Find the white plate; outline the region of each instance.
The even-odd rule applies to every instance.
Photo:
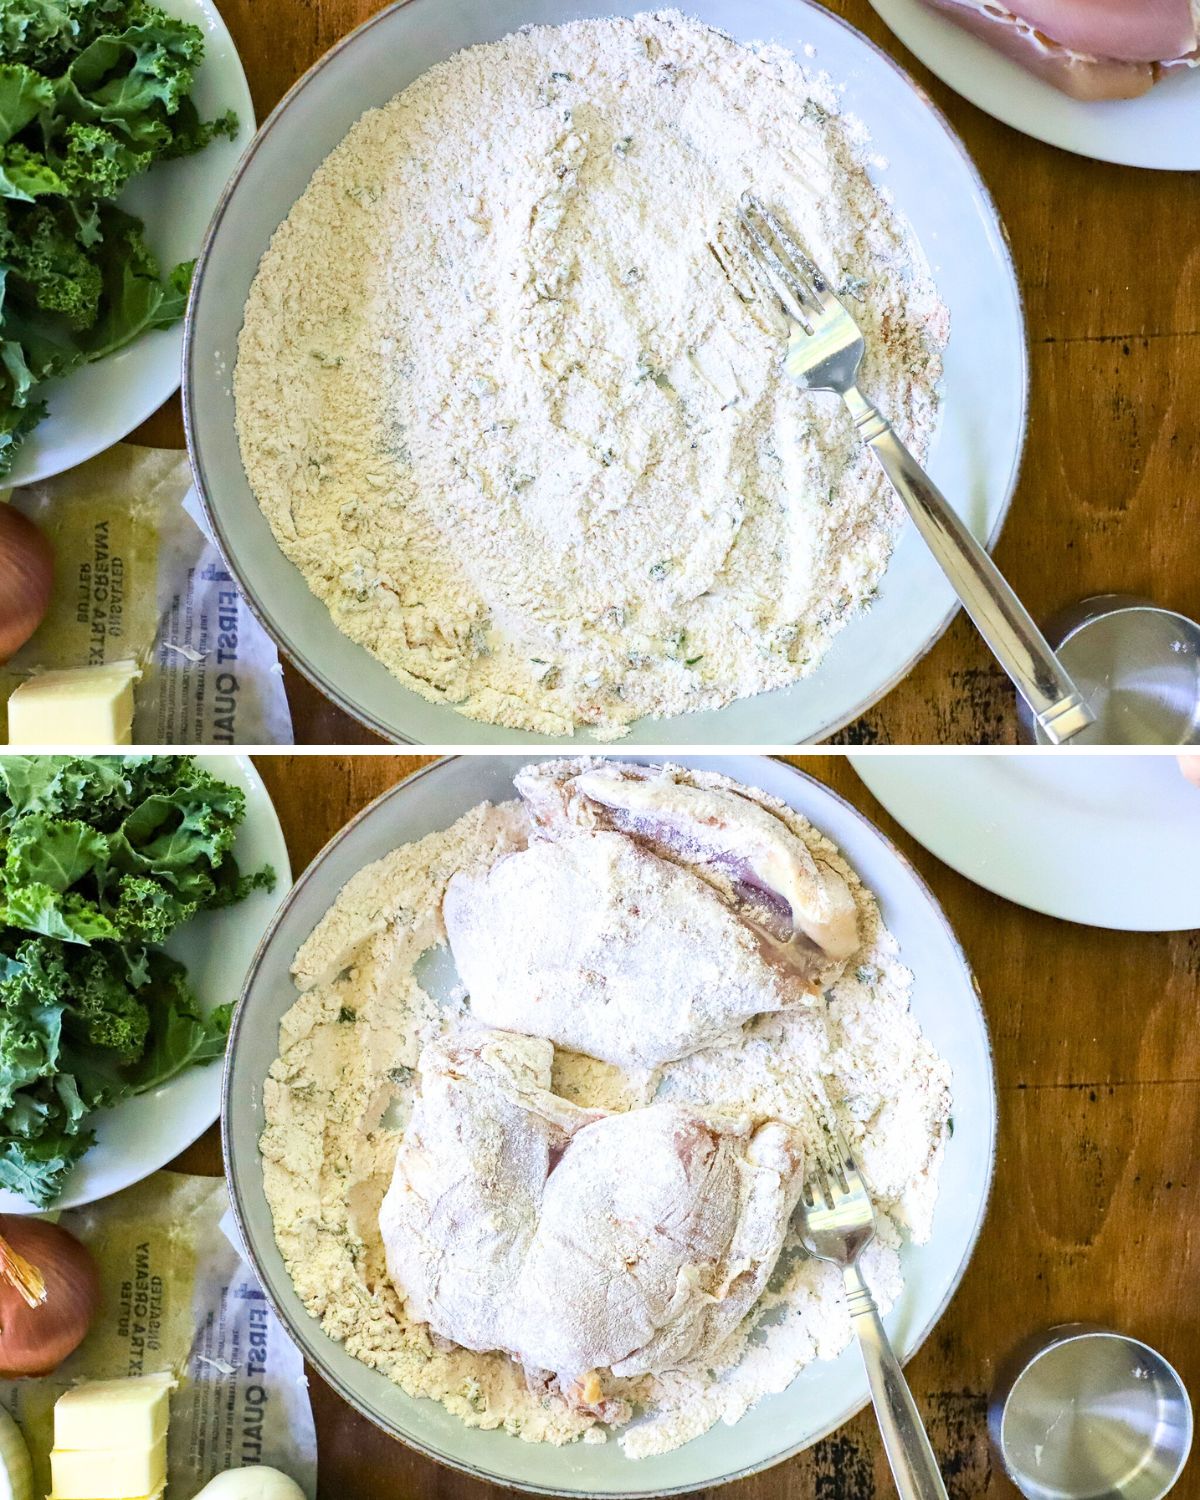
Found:
[[[319,165],[368,106],[381,105],[434,63],[467,45],[498,38],[523,25],[643,11],[645,0],[412,0],[378,14],[334,49],[298,84],[266,122],[213,222],[189,312],[183,400],[194,467],[215,537],[257,614],[286,652],[323,692],[384,737],[417,744],[545,744],[544,737],[477,723],[402,686],[375,657],[344,635],[280,549],[250,490],[240,459],[230,378],[246,298],[264,249]],[[914,227],[951,314],[942,417],[929,464],[934,478],[982,539],[995,539],[1015,485],[1025,426],[1026,352],[1018,286],[995,210],[962,146],[930,102],[882,51],[812,0],[690,0],[686,11],[744,41],[773,38],[798,52],[811,45],[811,64],[844,84],[845,109],[863,118],[888,165],[873,173]],[[958,601],[912,525],[905,527],[874,605],[842,630],[817,672],[803,683],[714,711],[635,723],[628,742],[646,744],[790,744],[823,738],[865,710],[899,680],[945,628]]]
[[[269,795],[248,756],[200,755],[197,762],[218,778],[242,789],[246,797],[246,815],[233,848],[241,870],[247,873],[270,863],[277,875],[274,891],[256,890],[235,906],[201,914],[181,928],[166,944],[167,952],[187,966],[189,979],[205,1014],[236,998],[264,930],[284,900],[291,884],[290,864],[280,824]],[[98,1139],[67,1178],[61,1195],[51,1207],[55,1211],[78,1207],[113,1194],[158,1170],[198,1137],[219,1117],[222,1069],[217,1062],[187,1070],[158,1088],[89,1117],[88,1125],[95,1129]],[[13,1192],[0,1189],[0,1212],[22,1214],[45,1212]]]
[[[205,33],[205,54],[191,97],[205,120],[233,108],[240,124],[235,140],[219,138],[194,155],[159,165],[130,185],[118,202],[145,222],[148,240],[165,276],[175,264],[197,258],[211,216],[231,172],[254,134],[255,118],[247,82],[233,42],[212,0],[157,0],[169,13],[201,27]],[[50,405],[46,416],[23,442],[5,487],[34,483],[78,465],[126,436],[173,394],[181,382],[182,325],[145,334],[124,349],[38,390]]]
[[[433,1400],[412,1398],[328,1336],[300,1303],[278,1249],[264,1192],[258,1142],[263,1129],[263,1081],[278,1052],[279,1022],[297,996],[289,969],[295,954],[350,877],[401,843],[444,828],[480,801],[512,797],[512,776],[529,756],[466,756],[436,763],[379,797],[335,838],[300,877],[268,933],[250,974],[231,1037],[223,1098],[223,1141],[233,1201],[244,1243],[270,1301],[304,1354],[338,1393],[387,1432],[452,1467],[520,1489],[571,1496],[654,1496],[701,1489],[777,1463],[841,1425],[869,1399],[859,1350],[807,1367],[784,1393],[765,1399],[733,1427],[721,1425],[672,1453],[631,1462],[614,1442],[557,1448],[468,1427]],[[993,1168],[996,1117],[993,1069],[987,1030],[968,965],[940,908],[911,866],[865,818],[823,785],[782,763],[752,756],[676,756],[685,765],[717,770],[783,798],[832,838],[880,901],[883,915],[915,977],[913,1008],[927,1036],[953,1069],[955,1127],[946,1149],[931,1241],[901,1250],[906,1289],[885,1321],[892,1341],[905,1359],[918,1347],[946,1307],[969,1260],[982,1222]]]
[[[1081,923],[1124,930],[1163,931],[1200,928],[1200,791],[1184,780],[1173,755],[1105,755],[1048,749],[1003,753],[957,753],[953,756],[860,754],[851,757],[856,772],[884,807],[926,848],[978,885],[1034,910]]]
[[[1120,164],[1170,170],[1200,170],[1200,69],[1180,69],[1138,100],[1085,102],[1070,98],[948,19],[915,0],[870,0],[874,8],[904,45],[946,84],[993,117],[1038,140],[1084,156]]]

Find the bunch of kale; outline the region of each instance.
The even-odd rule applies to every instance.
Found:
[[[42,1207],[54,1199],[66,1174],[95,1138],[87,1119],[93,1111],[155,1087],[190,1065],[216,1059],[224,1050],[230,1007],[203,1016],[181,965],[158,946],[199,911],[228,905],[275,878],[269,869],[243,877],[231,852],[245,809],[241,789],[220,782],[184,756],[96,757],[0,756],[0,1183]]]
[[[217,135],[234,135],[237,122],[232,113],[203,123],[189,95],[203,54],[203,33],[142,0],[3,0],[0,4],[0,478],[10,469],[17,445],[46,411],[37,391],[43,382],[126,345],[147,329],[166,327],[183,315],[192,264],[177,265],[165,283],[144,238],[142,223],[113,202],[130,179],[156,162],[196,152]]]

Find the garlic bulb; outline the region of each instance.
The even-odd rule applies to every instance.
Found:
[[[304,1492],[294,1481],[277,1470],[257,1465],[224,1472],[211,1480],[197,1496],[195,1500],[305,1500]]]

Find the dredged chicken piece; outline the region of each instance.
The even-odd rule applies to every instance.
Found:
[[[414,1315],[441,1336],[470,1349],[506,1351],[535,1379],[550,1374],[574,1402],[605,1404],[596,1371],[627,1375],[664,1370],[692,1360],[712,1358],[758,1299],[777,1260],[802,1181],[798,1146],[789,1128],[771,1121],[752,1132],[744,1122],[706,1119],[686,1108],[665,1104],[598,1118],[546,1092],[548,1045],[498,1033],[482,1041],[477,1033],[427,1047],[420,1064],[421,1093],[404,1136],[379,1218],[390,1277]]]
[[[768,1122],[753,1133],[736,1122],[717,1122],[671,1104],[655,1104],[608,1118],[577,1133],[546,1187],[541,1217],[521,1278],[523,1317],[536,1336],[526,1335],[525,1350],[543,1366],[577,1378],[592,1369],[610,1369],[617,1377],[653,1373],[713,1356],[734,1332],[763,1291],[777,1260],[802,1184],[800,1151],[791,1131],[779,1122]]]
[[[729,789],[694,785],[678,779],[672,768],[609,762],[580,771],[568,760],[527,767],[514,780],[536,822],[551,836],[574,833],[582,827],[611,828],[634,837],[658,855],[727,884],[745,917],[776,945],[781,957],[825,988],[859,946],[858,913],[852,894],[842,876],[816,858],[779,818],[754,800]]]
[[[542,1193],[553,1162],[574,1131],[600,1117],[549,1092],[554,1049],[543,1040],[470,1028],[425,1046],[419,1062],[420,1091],[397,1154],[392,1181],[381,1207],[379,1220],[389,1275],[406,1298],[414,1316],[442,1336],[477,1352],[507,1347],[505,1318],[520,1286],[523,1266],[540,1213]]]
[[[602,831],[542,841],[500,859],[486,873],[460,872],[450,881],[442,909],[450,946],[475,1018],[491,1026],[549,1039],[559,1046],[632,1070],[650,1070],[733,1036],[749,1017],[810,1001],[814,990],[809,974],[772,960],[759,937],[705,881],[615,832]]]

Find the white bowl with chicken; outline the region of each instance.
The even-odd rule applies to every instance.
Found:
[[[936,901],[906,861],[863,816],[815,780],[765,757],[626,757],[548,762],[513,756],[442,760],[386,793],[340,832],[296,884],[253,964],[231,1034],[222,1120],[231,1192],[246,1248],[286,1328],[325,1380],[383,1430],[450,1466],[521,1490],[580,1495],[660,1495],[710,1486],[777,1463],[835,1429],[869,1399],[839,1300],[799,1251],[793,1213],[827,1119],[835,1117],[876,1182],[881,1248],[872,1264],[894,1344],[906,1359],[930,1332],[962,1277],[981,1227],[993,1169],[996,1117],[990,1042],[969,967]],[[919,1136],[919,1172],[888,1185],[889,1141]],[[921,1098],[888,1099],[888,1067],[929,1079]],[[804,1050],[826,1028],[837,1042],[829,1052]],[[806,1317],[825,1331],[794,1344]],[[838,1068],[863,1072],[858,1092]]]
[[[1200,134],[1194,126],[1200,107],[1200,0],[1020,0],[871,0],[872,5],[906,47],[941,79],[976,106],[1019,131],[1054,146],[1103,161],[1162,170],[1193,171],[1200,168]]]

